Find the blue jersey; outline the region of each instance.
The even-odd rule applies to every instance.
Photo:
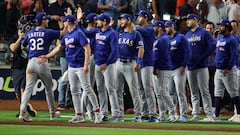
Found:
[[[141,67],[152,66],[153,66],[154,62],[153,64],[153,46],[155,34],[154,30],[151,25],[150,25],[143,27],[144,28],[139,27],[138,26],[136,30],[140,32],[143,38],[144,47],[144,51],[143,60],[141,64]]]
[[[231,70],[233,66],[235,66],[237,62],[238,56],[238,43],[236,39],[233,35],[230,34],[222,37],[221,37],[217,40],[216,49],[216,55],[215,64],[217,69],[226,69]]]
[[[117,54],[118,38],[116,32],[111,28],[113,27],[108,27],[106,31],[101,31],[99,28],[98,31],[96,33],[95,40],[96,38],[96,43],[94,55],[95,61],[97,66],[98,65],[106,64],[108,65],[116,62],[117,58]]]
[[[234,38],[236,38],[238,42],[238,56],[237,67],[240,71],[240,35],[238,35]]]
[[[188,41],[184,36],[185,35],[178,33],[180,32],[176,32],[172,38],[170,38],[170,53],[171,65],[171,69],[173,70],[182,66],[186,66],[191,56],[191,52],[190,45]]]
[[[67,60],[70,67],[75,68],[79,68],[84,66],[85,55],[84,46],[84,45],[88,44],[88,41],[85,35],[80,29],[76,28],[70,32],[67,32],[61,41],[61,45],[65,47],[66,60]]]
[[[29,53],[28,58],[37,57],[41,56],[42,55],[46,55],[49,51],[50,46],[53,40],[60,38],[60,31],[50,30],[52,29],[38,28],[33,28],[33,29],[26,33],[24,40],[22,41],[22,45],[25,47],[29,46],[28,47]]]
[[[136,60],[137,58],[138,52],[138,48],[143,46],[143,43],[142,38],[139,32],[135,31],[133,32],[123,32],[119,33],[118,44],[118,58],[127,59],[131,59]]]
[[[191,30],[187,33],[185,37],[187,38],[190,43],[190,47],[192,52],[192,56],[188,64],[188,70],[191,70],[200,68],[204,68],[208,66],[208,57],[214,52],[215,48],[215,42],[212,36],[209,32],[204,29],[200,27],[198,27],[195,31],[191,31]]]
[[[94,54],[96,44],[95,40],[96,42],[95,36],[93,37],[87,37],[89,41],[91,49],[91,54]],[[90,29],[86,29],[83,31],[94,32],[97,30],[94,28]]]
[[[170,45],[170,41],[168,35],[165,34],[165,33],[158,37],[158,39],[154,42],[153,47],[154,64],[154,69],[165,70],[170,70],[171,68],[171,64],[169,52]]]

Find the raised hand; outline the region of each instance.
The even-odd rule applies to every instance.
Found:
[[[83,13],[81,8],[79,7],[78,6],[77,13],[77,20],[81,20],[83,16],[84,13]]]

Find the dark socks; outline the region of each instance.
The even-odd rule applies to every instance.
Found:
[[[237,110],[237,114],[240,114],[240,97],[238,96],[233,98],[232,97],[233,102],[235,105]]]
[[[215,116],[218,117],[219,117],[221,108],[221,99],[222,101],[221,97],[215,97]]]

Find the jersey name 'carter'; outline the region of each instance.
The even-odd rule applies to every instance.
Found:
[[[37,37],[44,37],[45,33],[43,32],[32,32],[34,33],[29,33],[28,36],[28,38]]]

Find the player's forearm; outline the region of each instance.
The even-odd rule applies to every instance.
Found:
[[[108,5],[98,4],[98,9],[104,10],[105,9],[109,9],[111,7]]]
[[[91,52],[90,45],[85,45],[84,48],[85,51],[85,55],[84,66],[88,66],[90,62],[90,56]]]
[[[138,56],[139,58],[143,58],[144,52],[144,47],[140,47],[138,50]]]
[[[67,28],[65,26],[62,31],[61,29],[61,33],[60,38],[62,38],[65,34],[67,32]]]
[[[46,58],[50,58],[54,56],[59,52],[61,51],[61,45],[56,46],[51,52],[49,52],[46,56]]]
[[[17,50],[21,45],[22,38],[18,38],[16,42],[11,44],[10,46],[10,50],[13,52],[17,51]]]
[[[119,6],[119,11],[123,11],[123,10],[127,9],[128,5],[126,5],[128,4],[124,5],[120,7]]]
[[[157,13],[157,11],[156,0],[152,0],[152,5],[153,11],[156,15]]]

